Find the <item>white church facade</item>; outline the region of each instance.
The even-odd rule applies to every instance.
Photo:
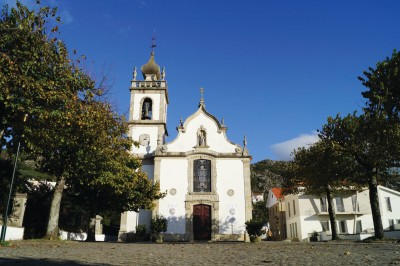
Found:
[[[252,211],[250,177],[250,157],[245,138],[242,146],[229,141],[226,135],[227,127],[206,110],[202,94],[197,110],[190,116],[177,127],[178,134],[174,140],[167,143],[165,138],[168,136],[167,125],[168,87],[165,78],[165,70],[160,71],[160,67],[155,63],[153,50],[149,62],[142,66],[143,80],[137,80],[136,67],[134,71],[130,89],[129,134],[133,140],[139,141],[139,147],[132,147],[132,153],[143,161],[142,170],[146,172],[149,178],[160,184],[160,191],[166,192],[166,196],[158,201],[153,211],[127,212],[121,214],[120,237],[127,233],[135,231],[136,224],[145,224],[149,230],[151,217],[162,215],[168,219],[168,229],[164,236],[164,240],[179,241],[224,241],[246,241],[245,222],[251,219]]]

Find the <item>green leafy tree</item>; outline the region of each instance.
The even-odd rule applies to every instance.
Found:
[[[254,220],[262,221],[264,224],[268,222],[269,220],[269,214],[265,201],[259,201],[254,203],[253,202],[253,207],[252,216]]]
[[[152,184],[143,173],[134,171],[141,165],[127,152],[133,143],[126,135],[127,127],[125,120],[114,112],[108,103],[100,101],[104,88],[95,89],[95,82],[79,66],[79,60],[72,61],[65,44],[52,35],[58,35],[58,23],[60,19],[55,8],[41,7],[34,11],[17,2],[16,7],[9,10],[4,6],[0,23],[0,69],[0,120],[1,143],[6,143],[11,151],[17,142],[22,141],[24,148],[34,158],[40,158],[36,161],[39,170],[48,174],[56,181],[51,202],[47,231],[47,237],[57,238],[61,202],[64,189],[68,186],[77,195],[84,192],[89,201],[91,216],[98,210],[96,200],[101,199],[112,200],[106,195],[118,195],[121,200],[112,205],[120,210],[128,210],[143,207],[151,208],[153,200],[162,196],[158,188],[158,184]],[[25,114],[30,115],[27,124],[20,122]]]
[[[381,115],[385,118],[387,122],[399,122],[400,106],[400,52],[393,50],[392,57],[388,57],[384,60],[376,64],[376,68],[369,67],[368,71],[364,71],[363,73],[365,77],[359,77],[359,79],[366,88],[365,92],[362,92],[362,96],[367,99],[366,106],[363,111],[371,115]]]
[[[290,169],[292,178],[285,185],[284,194],[297,193],[304,193],[314,195],[326,195],[327,199],[329,216],[332,232],[332,240],[339,240],[336,222],[336,215],[333,203],[334,196],[339,192],[346,192],[343,187],[353,186],[354,182],[348,177],[352,175],[352,163],[350,158],[336,150],[329,143],[320,141],[307,148],[300,148],[294,152],[294,158],[289,169]]]
[[[392,136],[399,136],[400,133],[398,125],[388,125],[386,121],[381,117],[372,117],[368,114],[359,115],[353,114],[345,117],[336,116],[335,118],[329,117],[326,125],[324,125],[320,133],[321,138],[332,145],[338,151],[353,159],[353,180],[360,185],[367,185],[369,189],[370,202],[376,238],[383,239],[384,235],[379,204],[378,193],[377,186],[393,178],[394,172],[389,169],[398,165],[398,159],[394,155],[399,146],[397,138]]]
[[[362,115],[350,114],[345,117],[338,115],[335,118],[329,117],[328,122],[323,128],[320,135],[321,138],[332,143],[336,149],[350,156],[354,159],[354,179],[361,185],[368,185],[369,189],[369,193],[376,238],[381,239],[384,237],[384,233],[382,223],[377,190],[377,185],[382,184],[394,187],[399,184],[400,144],[400,74],[399,70],[400,58],[400,53],[394,50],[392,57],[388,57],[382,61],[377,63],[375,69],[371,67],[367,71],[363,71],[364,77],[358,77],[366,89],[362,94],[366,99],[366,105],[363,109],[364,113]]]
[[[71,62],[65,45],[51,35],[57,35],[59,26],[49,27],[49,21],[51,17],[52,23],[60,22],[60,18],[56,16],[56,8],[40,7],[37,11],[31,10],[17,1],[16,6],[9,11],[7,5],[3,9],[0,24],[0,66],[1,70],[0,75],[0,124],[1,142],[7,144],[9,150],[15,149],[16,143],[21,141],[36,158],[44,158],[41,162],[41,169],[55,177],[57,181],[54,197],[61,199],[59,190],[64,187],[66,173],[72,169],[70,161],[73,151],[68,149],[68,145],[73,143],[75,139],[69,127],[72,121],[78,123],[71,114],[78,109],[79,98],[77,96],[78,92],[84,92],[93,88],[93,81]],[[52,207],[49,223],[53,229],[56,215]],[[27,124],[22,124],[22,117],[27,113],[29,117]],[[56,235],[54,228],[50,233]]]

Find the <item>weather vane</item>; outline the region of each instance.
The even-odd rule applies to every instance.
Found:
[[[152,43],[150,47],[152,50],[153,53],[154,51],[155,46],[156,48],[155,39],[156,41],[155,34],[155,28],[153,34],[152,39]]]

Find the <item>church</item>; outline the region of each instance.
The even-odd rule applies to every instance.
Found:
[[[244,137],[243,146],[231,142],[226,135],[227,128],[223,120],[219,120],[206,110],[202,89],[199,104],[193,108],[194,112],[177,126],[178,135],[172,142],[165,142],[168,135],[167,126],[167,109],[169,102],[167,81],[165,79],[165,68],[161,71],[155,61],[153,48],[148,62],[141,67],[143,80],[138,80],[136,66],[134,70],[130,90],[129,137],[139,142],[139,147],[133,146],[131,152],[142,160],[142,171],[145,171],[150,179],[160,184],[160,191],[166,192],[166,196],[158,201],[153,211],[141,210],[137,212],[124,212],[121,216],[119,239],[123,241],[125,233],[134,232],[137,224],[144,224],[149,231],[151,218],[161,214],[168,220],[168,230],[164,234],[164,241],[246,241],[245,222],[252,218],[251,188],[250,181],[250,165],[251,157],[247,148],[247,143]]]

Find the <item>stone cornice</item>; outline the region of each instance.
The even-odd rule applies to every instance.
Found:
[[[208,155],[217,158],[246,158],[251,159],[251,156],[247,155],[242,155],[242,153],[221,153],[209,150],[204,149],[198,150],[194,150],[187,152],[163,152],[162,147],[167,145],[162,145],[161,149],[157,149],[155,153],[155,157],[164,157],[162,158],[169,157],[188,157],[196,155]]]

